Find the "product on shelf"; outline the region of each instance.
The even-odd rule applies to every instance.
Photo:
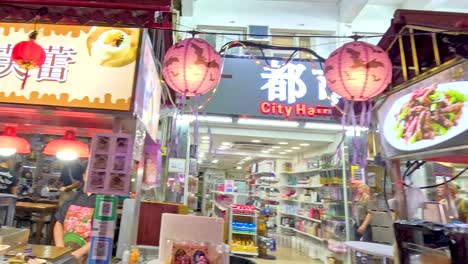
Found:
[[[233,251],[238,252],[242,252],[257,253],[258,249],[256,245],[256,242],[250,239],[248,240],[233,239],[230,243],[231,249]]]
[[[250,215],[254,215],[255,213],[255,207],[251,205],[250,205],[232,204],[231,207],[233,213],[235,214]]]
[[[254,223],[237,222],[233,221],[232,224],[232,231],[236,233],[237,233],[256,234],[257,228],[256,224]]]

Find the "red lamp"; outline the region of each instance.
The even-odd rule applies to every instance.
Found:
[[[0,156],[10,156],[16,153],[22,154],[26,154],[31,152],[30,145],[28,141],[22,138],[16,136],[16,128],[12,126],[5,126],[3,133],[0,137]]]
[[[58,158],[64,160],[74,160],[78,158],[85,158],[89,157],[89,150],[88,146],[84,143],[76,140],[76,136],[75,132],[71,130],[67,130],[65,133],[63,138],[50,141],[43,149],[43,154],[48,155],[54,155]]]
[[[24,89],[25,84],[28,77],[29,70],[31,70],[40,67],[44,64],[46,58],[46,54],[43,48],[35,42],[38,32],[34,30],[29,36],[29,40],[20,42],[16,44],[13,48],[11,57],[13,61],[21,67],[21,68],[26,70],[21,89]]]

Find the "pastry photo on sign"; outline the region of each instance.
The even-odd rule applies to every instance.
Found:
[[[114,68],[123,67],[135,61],[136,59],[139,37],[139,30],[137,29],[118,28],[94,27],[90,35],[87,40],[87,46],[89,54],[93,61],[104,67],[112,67]]]
[[[117,190],[123,190],[125,186],[125,180],[126,176],[125,174],[117,173],[111,173],[110,176],[110,189]]]
[[[93,169],[106,169],[107,165],[108,157],[108,155],[102,154],[97,154],[96,153],[94,162],[93,167]]]
[[[118,153],[123,154],[127,153],[128,143],[129,145],[129,139],[127,138],[117,138],[116,143],[116,148],[115,152]]]
[[[91,174],[91,182],[90,180],[91,186],[93,186],[95,188],[100,188],[100,189],[104,188],[105,179],[106,175],[106,172],[100,171],[93,171]]]
[[[110,138],[108,137],[98,137],[96,151],[99,152],[107,152],[109,149]]]

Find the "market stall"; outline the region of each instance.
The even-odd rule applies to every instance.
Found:
[[[74,217],[70,213],[71,204],[63,213],[62,204],[58,197],[66,191],[80,189],[93,194],[86,199],[92,202],[90,213],[97,206],[95,217],[103,226],[91,226],[98,233],[92,235],[90,264],[93,257],[111,259],[113,238],[119,227],[119,203],[116,196],[125,198],[135,193],[139,201],[139,190],[144,172],[143,152],[145,140],[153,143],[157,140],[161,91],[151,40],[148,31],[136,28],[18,23],[1,23],[0,30],[2,37],[0,44],[1,61],[0,66],[0,128],[4,131],[0,141],[2,167],[20,180],[18,193],[13,187],[1,191],[16,194],[16,210],[14,225],[19,228],[2,228],[0,232],[1,243],[10,247],[2,252],[9,258],[19,254],[20,258],[31,256],[58,263],[71,259],[75,251],[71,246],[84,247],[90,240],[90,230],[81,232],[79,228],[91,228],[81,210],[76,220],[83,221],[84,225],[74,226],[66,222]],[[21,53],[23,60],[19,60],[14,46],[28,38],[28,34],[33,30],[39,33],[34,43],[43,50],[42,68],[20,67],[27,57],[37,55],[26,46]],[[63,241],[54,241],[53,234],[58,224],[63,227],[64,236]],[[130,244],[136,244],[138,225],[125,226],[131,230]],[[105,250],[92,251],[102,241],[110,242]],[[66,179],[71,183],[80,182],[80,186],[74,186],[69,190],[64,189]],[[73,167],[81,168],[81,180],[76,180]],[[29,228],[34,231],[33,240],[28,239]],[[106,220],[113,224],[107,230]],[[138,216],[139,202],[134,207]],[[82,260],[87,261],[84,253]],[[38,246],[43,243],[50,246]]]
[[[379,103],[377,112],[380,128],[382,150],[384,155],[391,163],[393,178],[397,188],[395,199],[397,203],[396,210],[399,219],[394,226],[399,259],[400,263],[466,263],[465,223],[463,207],[465,199],[457,195],[466,188],[463,177],[468,163],[468,128],[466,124],[467,117],[468,79],[468,63],[466,59],[466,50],[463,46],[467,31],[462,22],[468,18],[466,14],[398,10],[395,14],[392,25],[383,38],[379,45],[388,51],[393,63],[393,87]]]

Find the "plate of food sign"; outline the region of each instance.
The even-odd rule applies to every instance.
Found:
[[[384,136],[388,143],[395,148],[404,151],[413,151],[428,148],[442,143],[464,132],[468,129],[468,82],[450,82],[452,83],[434,84],[431,86],[421,88],[396,100],[390,109],[385,119],[383,128]]]

